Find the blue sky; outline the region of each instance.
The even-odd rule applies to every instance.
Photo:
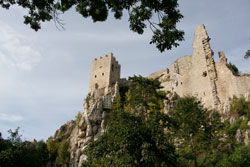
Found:
[[[224,51],[229,61],[237,65],[241,72],[250,73],[250,60],[243,60],[244,53],[250,48],[250,24],[249,20],[250,12],[249,8],[250,4],[249,0],[232,1],[224,0],[188,0],[190,1],[179,0],[180,9],[184,17],[178,25],[179,28],[185,31],[185,41],[180,43],[179,47],[172,50],[161,53],[154,46],[149,44],[152,33],[148,29],[143,35],[139,35],[129,30],[128,18],[126,13],[121,21],[113,19],[111,14],[106,22],[98,23],[93,23],[91,19],[87,19],[83,18],[72,10],[60,16],[65,24],[66,31],[59,31],[55,26],[54,22],[44,23],[41,30],[37,32],[32,31],[28,26],[23,24],[23,15],[27,12],[17,7],[12,8],[8,11],[0,8],[0,132],[7,138],[7,129],[14,129],[19,126],[22,127],[20,131],[24,139],[30,140],[33,138],[46,140],[50,136],[63,124],[68,121],[74,119],[78,111],[83,112],[83,101],[87,94],[90,75],[91,62],[93,58],[112,52],[121,65],[121,73],[122,77],[137,75],[147,76],[151,73],[170,66],[173,61],[185,55],[191,55],[194,30],[198,25],[205,24],[209,35],[211,39],[211,46],[215,53],[215,59],[218,60],[217,51]]]

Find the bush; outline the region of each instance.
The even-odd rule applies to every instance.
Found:
[[[58,157],[58,164],[60,165],[67,164],[69,161],[69,156],[70,154],[68,150],[69,149],[69,145],[67,141],[66,140],[62,140],[64,141],[60,142],[59,147],[57,151]]]
[[[244,58],[247,59],[250,57],[250,50],[248,50],[245,54]]]
[[[173,145],[169,143],[169,139],[164,133],[164,126],[160,124],[160,120],[164,121],[164,114],[159,112],[154,112],[149,120],[145,120],[140,117],[128,112],[122,111],[111,111],[108,123],[108,127],[105,133],[101,136],[95,141],[89,144],[85,150],[85,155],[87,155],[87,161],[82,162],[83,167],[151,167],[162,167],[160,166],[177,167],[175,149]]]
[[[79,111],[75,118],[75,121],[76,125],[79,125],[81,118],[81,113]]]
[[[178,161],[181,167],[190,167],[213,166],[210,164],[215,164],[220,161],[221,151],[224,148],[220,139],[222,135],[223,125],[220,121],[220,115],[216,112],[210,111],[203,107],[202,103],[194,97],[187,97],[183,98],[180,98],[172,110],[170,110],[169,115],[172,125],[170,129],[172,139],[177,148],[177,153],[179,156]]]
[[[42,141],[36,142],[22,141],[18,131],[20,129],[18,128],[13,132],[9,129],[10,136],[7,140],[0,138],[0,166],[3,167],[45,167],[48,162],[48,153],[46,148],[46,144]]]
[[[232,114],[236,115],[238,117],[243,116],[243,115],[248,117],[249,119],[250,117],[250,102],[245,100],[244,96],[240,96],[238,99],[235,95],[233,98],[232,107],[232,111],[231,109]]]
[[[229,64],[228,64],[230,69],[232,69],[235,74],[237,75],[241,74],[240,73],[237,67],[235,66],[237,65],[235,65],[230,62]]]
[[[84,154],[88,157],[86,162],[85,160],[82,165],[85,167],[161,167],[165,166],[172,167],[177,167],[175,148],[173,144],[169,141],[169,137],[164,133],[167,125],[168,116],[162,112],[163,106],[163,100],[165,97],[165,93],[157,91],[161,88],[159,81],[141,77],[133,77],[129,78],[130,82],[129,87],[124,87],[121,92],[115,104],[110,111],[108,121],[107,128],[104,134],[95,141],[89,144],[85,150]]]
[[[50,160],[55,160],[57,156],[58,144],[59,143],[54,142],[52,137],[50,137],[47,142],[47,149],[49,153],[49,156]]]
[[[223,160],[220,162],[219,162],[217,166],[222,167],[249,167],[250,165],[250,147],[248,146],[237,146],[233,152],[227,156],[225,156]]]
[[[246,118],[241,122],[240,127],[240,129],[244,131],[248,128],[248,123],[249,119],[247,118]]]

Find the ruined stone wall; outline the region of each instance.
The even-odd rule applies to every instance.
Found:
[[[189,75],[185,75],[188,74],[189,74],[189,72],[192,68],[192,57],[190,56],[185,56],[175,61],[171,66],[170,77],[172,81],[171,85],[167,85],[169,90],[170,86],[171,86],[171,90],[175,92],[180,96],[191,95],[192,91],[191,90],[191,80]]]
[[[228,98],[232,98],[234,94],[236,96],[244,95],[248,91],[250,91],[250,75],[238,76],[234,74],[227,64],[227,60],[223,52],[219,52],[220,62],[215,63],[213,55],[214,55],[209,43],[210,39],[203,24],[196,29],[195,34],[195,38],[193,44],[193,52],[192,56],[185,56],[175,61],[171,66],[171,71],[165,69],[158,72],[153,73],[148,77],[153,78],[159,78],[164,91],[169,92],[175,92],[179,97],[188,96],[195,96],[203,102],[204,106],[210,109],[216,109],[220,110],[223,105]]]
[[[193,44],[192,65],[192,67],[189,75],[191,80],[191,86],[192,96],[196,96],[199,100],[200,98],[204,103],[205,107],[212,108],[216,108],[215,104],[215,100],[214,96],[216,96],[216,90],[215,86],[216,78],[216,72],[214,64],[213,53],[213,52],[210,47],[209,42],[209,37],[203,24],[196,29],[195,34],[195,38]]]
[[[176,92],[178,96],[194,96],[203,101],[206,107],[211,108],[215,108],[215,102],[214,93],[216,96],[216,89],[215,84],[217,76],[215,67],[213,59],[213,53],[208,42],[209,38],[205,29],[204,25],[197,27],[195,34],[195,38],[193,44],[193,52],[192,56],[185,56],[177,60],[171,65],[171,69],[169,73],[165,75],[161,74],[160,79],[162,83],[163,89],[165,91]],[[154,73],[154,75],[150,75],[150,77],[156,78],[158,73]]]
[[[104,95],[106,90],[104,89],[116,83],[116,81],[119,81],[120,77],[120,66],[118,62],[116,60],[112,53],[108,54],[110,55],[106,55],[102,57],[97,58],[92,61],[92,67],[91,71],[89,89],[89,93],[91,93],[98,89],[99,89],[99,92],[98,92],[100,95]]]
[[[228,98],[232,98],[234,95],[238,97],[241,95],[245,95],[246,93],[246,92],[250,91],[250,75],[240,75],[238,76],[234,74],[233,73],[228,67],[227,65],[221,62],[217,62],[216,65],[216,67],[218,75],[218,80],[217,85],[218,91],[218,95],[221,100],[221,103],[225,103],[225,102]]]
[[[169,69],[167,68],[165,69],[164,69],[160,71],[155,72],[149,75],[149,78],[154,78],[152,79],[161,78],[163,76],[168,74],[169,73]]]

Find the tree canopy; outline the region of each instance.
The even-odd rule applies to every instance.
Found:
[[[59,14],[63,13],[74,7],[75,7],[76,11],[85,18],[91,17],[94,23],[95,22],[105,21],[110,13],[113,13],[115,19],[121,19],[123,15],[124,11],[127,11],[129,16],[129,29],[139,34],[143,34],[144,30],[149,26],[153,33],[150,44],[155,44],[160,52],[171,49],[178,46],[178,41],[184,41],[184,31],[176,29],[176,25],[183,17],[178,8],[178,0],[86,0],[82,1],[76,0],[43,0],[45,1],[37,0],[0,0],[0,4],[3,8],[8,9],[13,5],[17,5],[23,8],[28,10],[28,14],[24,16],[24,23],[30,25],[31,28],[37,31],[41,28],[41,22],[49,21],[53,20],[57,23],[62,26],[60,21]]]
[[[136,76],[129,78],[131,82],[129,88],[123,89],[117,101],[110,113],[107,129],[103,135],[95,141],[89,144],[84,153],[87,157],[87,161],[82,162],[84,167],[107,166],[162,166],[166,167],[170,166],[191,167],[231,167],[248,166],[250,161],[249,151],[250,147],[243,146],[242,143],[237,143],[235,139],[236,132],[239,128],[243,129],[248,121],[248,117],[243,121],[236,120],[234,124],[229,124],[228,120],[221,122],[221,118],[218,112],[206,109],[201,102],[194,97],[189,97],[179,98],[172,109],[166,114],[162,111],[163,107],[162,103],[166,96],[163,92],[159,91],[160,86],[159,81]],[[232,110],[233,113],[237,112],[238,116],[247,115],[249,110],[248,102],[243,99],[234,99]]]
[[[183,167],[188,166],[200,167],[207,166],[215,166],[221,159],[222,152],[224,149],[224,143],[220,140],[222,136],[223,123],[221,123],[219,113],[210,111],[203,107],[202,103],[193,97],[187,97],[183,98],[180,98],[174,108],[169,112],[169,116],[173,123],[169,131],[172,132],[172,137],[174,141],[177,148],[177,152],[179,156],[179,162]]]
[[[46,148],[46,144],[42,141],[36,142],[32,142],[22,141],[21,136],[18,131],[19,129],[18,127],[14,132],[10,130],[8,132],[10,133],[10,137],[6,140],[0,137],[0,166],[3,167],[35,167],[43,167],[47,165],[48,159],[48,153]]]
[[[140,76],[130,78],[131,83],[124,99],[118,98],[117,104],[113,108],[109,116],[106,132],[95,141],[89,144],[84,153],[88,156],[87,161],[83,162],[83,167],[92,167],[96,166],[101,167],[115,167],[119,166],[123,167],[142,167],[140,166],[149,167],[177,167],[177,158],[174,145],[170,143],[170,141],[164,130],[167,126],[167,115],[164,114],[161,107],[153,107],[163,100],[164,96],[161,96],[156,90],[159,86],[159,82],[156,80],[151,80]]]
[[[111,115],[107,130],[98,140],[90,143],[84,153],[88,156],[87,161],[84,161],[83,166],[86,167],[118,167],[116,166],[125,167],[142,167],[140,166],[149,167],[176,167],[177,165],[176,161],[177,157],[175,153],[175,148],[169,141],[167,137],[164,133],[163,126],[160,126],[160,122],[161,114],[157,112],[152,119],[148,120],[143,120],[139,117],[131,113],[121,110],[112,112]]]

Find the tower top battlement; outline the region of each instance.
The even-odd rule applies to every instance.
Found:
[[[93,61],[95,61],[103,59],[110,58],[110,57],[115,59],[116,61],[116,59],[113,55],[113,53],[108,53],[110,54],[106,54],[103,56],[99,56],[98,58],[94,58]]]

